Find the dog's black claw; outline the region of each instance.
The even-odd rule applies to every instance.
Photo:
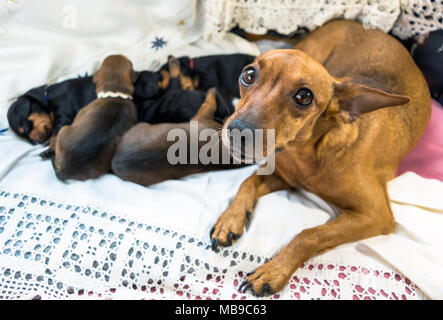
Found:
[[[243,281],[238,288],[238,291],[241,292],[243,287],[248,283],[248,280],[247,279]]]
[[[255,273],[255,269],[254,271],[247,273],[246,276],[249,276]]]
[[[271,285],[268,284],[264,285],[261,291],[259,296],[262,297],[266,296],[265,295],[265,294],[269,294],[272,291],[270,286]]]
[[[242,293],[244,293],[252,287],[254,285],[251,283],[249,283],[243,288]]]
[[[226,246],[230,246],[232,245],[233,233],[231,232],[229,232],[228,237],[227,236],[228,240],[226,244]]]
[[[210,236],[211,239],[213,234],[215,230],[215,229],[216,228],[212,227],[209,234]]]
[[[246,217],[249,222],[251,216],[251,212],[248,210],[246,210]]]
[[[228,238],[228,244],[227,244],[228,246],[232,245],[232,241],[233,239],[236,240],[237,238],[237,237],[234,233],[230,232],[229,231]]]
[[[212,242],[211,246],[213,251],[215,251],[217,248],[219,241],[218,239],[213,239]]]

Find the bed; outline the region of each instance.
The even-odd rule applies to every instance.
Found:
[[[160,2],[145,0],[113,1],[112,6],[105,6],[105,0],[91,2],[50,0],[37,1],[0,1],[0,71],[2,78],[0,89],[0,260],[0,299],[31,299],[37,297],[44,299],[259,299],[247,293],[236,291],[245,274],[269,259],[302,229],[322,224],[338,215],[338,210],[311,193],[303,191],[279,191],[260,198],[248,231],[231,247],[211,251],[209,237],[211,226],[233,198],[242,181],[255,170],[255,166],[195,175],[146,187],[122,181],[111,173],[91,181],[63,183],[57,180],[49,162],[39,159],[43,146],[33,146],[9,131],[6,116],[7,108],[17,96],[34,87],[92,73],[107,54],[123,53],[133,61],[135,70],[154,70],[164,63],[169,54],[195,56],[228,53],[260,54],[257,46],[231,33],[218,31],[211,38],[211,26],[220,24],[208,19],[215,14],[205,9],[205,2],[168,0]],[[436,179],[425,178],[413,172],[405,172],[389,183],[389,192],[396,221],[395,233],[340,246],[314,257],[301,266],[283,290],[268,299],[443,299],[443,183]]]

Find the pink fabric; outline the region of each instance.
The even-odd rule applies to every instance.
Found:
[[[422,138],[417,145],[407,156],[402,162],[399,167],[397,174],[398,175],[408,171],[414,172],[425,178],[433,178],[443,181],[443,107],[436,101],[432,99],[432,112],[430,121],[426,130]]]

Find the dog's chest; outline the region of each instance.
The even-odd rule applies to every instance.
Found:
[[[340,185],[339,176],[337,175],[328,168],[320,166],[315,157],[308,154],[304,155],[296,156],[291,152],[287,152],[286,155],[283,151],[276,156],[275,170],[278,176],[279,176],[292,187],[304,189],[314,193],[325,199],[330,199],[334,198],[334,188],[339,185]]]
[[[315,163],[315,159],[308,154],[298,155],[294,155],[294,153],[289,150],[283,150],[276,155],[275,161],[275,169],[277,174],[287,183],[293,187],[298,188],[303,187],[307,188],[306,184],[307,180],[311,180],[308,178],[314,176],[317,170],[317,167]]]

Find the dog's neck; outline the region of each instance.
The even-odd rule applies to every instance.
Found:
[[[124,79],[121,75],[117,74],[115,75],[111,75],[107,77],[105,81],[99,78],[96,83],[96,93],[98,99],[109,98],[120,98],[126,100],[133,100],[133,93],[134,89],[133,84]]]
[[[108,91],[102,91],[97,93],[97,97],[98,99],[109,98],[120,98],[126,100],[133,100],[133,97],[130,95],[122,92]]]

